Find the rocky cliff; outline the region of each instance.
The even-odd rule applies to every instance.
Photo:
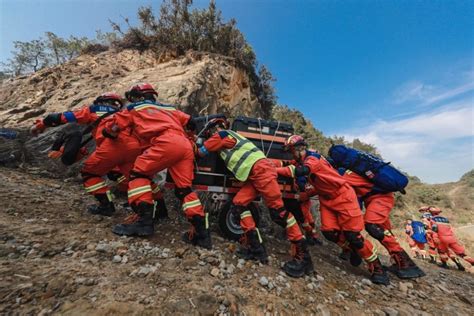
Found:
[[[177,105],[183,110],[193,114],[203,114],[219,112],[231,115],[260,115],[260,107],[255,96],[250,91],[249,79],[246,73],[235,66],[233,60],[222,56],[189,51],[185,56],[177,58],[171,57],[158,59],[152,54],[126,50],[121,52],[106,52],[96,55],[84,55],[60,66],[44,69],[31,75],[19,77],[3,81],[0,86],[0,125],[4,127],[26,127],[31,125],[36,118],[46,113],[77,108],[92,101],[101,93],[107,91],[125,92],[132,84],[145,81],[153,84],[159,92],[159,100],[164,103]]]

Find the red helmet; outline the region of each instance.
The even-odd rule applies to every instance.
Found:
[[[421,213],[428,212],[430,208],[430,206],[422,206],[418,211]]]
[[[114,92],[107,92],[102,94],[95,99],[93,103],[96,104],[100,104],[107,103],[121,107],[123,106],[123,101],[122,97],[118,94]]]
[[[220,126],[225,129],[229,129],[230,125],[230,123],[226,118],[222,118],[220,117],[218,118],[214,118],[210,120],[209,121],[207,124],[207,128],[209,129],[219,125]]]
[[[130,90],[125,93],[126,98],[131,102],[134,102],[130,99],[133,97],[142,97],[146,95],[153,95],[158,96],[158,94],[151,84],[147,83],[141,83],[131,87]]]
[[[443,211],[437,207],[433,206],[430,206],[428,210],[432,215],[437,215],[441,213]]]
[[[287,151],[293,151],[296,146],[302,145],[307,146],[307,144],[303,137],[299,135],[293,135],[286,139],[284,145],[284,150]]]

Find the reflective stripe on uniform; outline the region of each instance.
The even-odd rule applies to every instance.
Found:
[[[255,228],[255,229],[257,233],[258,238],[260,243],[263,243],[263,240],[262,239],[258,228]]]
[[[156,193],[160,191],[160,187],[158,186],[156,186],[152,191],[152,193]]]
[[[371,262],[375,261],[378,257],[377,252],[377,248],[374,246],[373,250],[372,255],[365,259],[367,262]]]
[[[128,193],[128,198],[130,198],[136,195],[141,194],[152,191],[150,185],[147,185],[139,187],[129,190]]]
[[[109,202],[112,202],[114,198],[114,196],[111,192],[110,190],[107,190],[106,194]]]
[[[291,173],[291,177],[295,178],[295,173],[296,167],[293,165],[289,165],[288,167]]]
[[[242,212],[240,216],[241,220],[242,219],[249,217],[253,217],[252,216],[251,212],[247,210],[247,211]]]
[[[126,177],[124,176],[122,176],[117,179],[117,183],[120,183],[126,180]]]
[[[287,221],[286,229],[287,228],[289,228],[295,225],[296,223],[297,225],[297,222],[295,218],[293,216],[292,218],[288,218]]]
[[[175,111],[176,109],[172,107],[166,107],[157,105],[149,104],[144,104],[134,107],[133,109],[137,111],[143,110],[149,108],[153,108],[158,110]]]
[[[85,186],[85,190],[90,193],[91,192],[95,191],[102,188],[107,187],[107,184],[103,181],[96,184],[89,186]]]
[[[200,206],[201,204],[200,200],[198,199],[196,200],[194,200],[183,204],[182,207],[183,211],[187,210],[188,208],[197,207],[195,206]]]

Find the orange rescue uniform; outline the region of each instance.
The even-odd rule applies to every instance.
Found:
[[[168,170],[176,186],[175,193],[182,203],[183,210],[188,219],[196,215],[204,217],[204,211],[198,196],[191,188],[194,175],[194,152],[193,147],[183,127],[190,121],[190,116],[172,106],[165,105],[149,101],[144,101],[128,105],[126,110],[116,114],[106,125],[106,129],[112,131],[130,129],[132,136],[144,146],[149,146],[135,161],[130,176],[128,195],[130,205],[137,205],[141,202],[153,205],[153,191],[151,179],[156,173],[168,168]]]
[[[351,248],[358,252],[361,257],[369,263],[378,259],[376,252],[372,244],[359,233],[364,229],[364,220],[354,191],[346,180],[319,154],[308,151],[304,160],[299,168],[303,168],[306,170],[309,183],[314,187],[313,193],[318,195],[320,203],[321,229],[324,236],[329,240],[336,243],[344,249]],[[296,171],[296,165],[289,165],[291,166],[277,168],[278,174],[289,177],[295,177],[300,176]]]

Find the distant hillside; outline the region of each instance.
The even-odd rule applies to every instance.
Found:
[[[406,195],[397,195],[396,208],[398,212],[394,215],[397,222],[401,221],[405,218],[418,217],[418,210],[421,205],[435,205],[444,210],[444,214],[450,219],[452,223],[458,226],[474,224],[474,169],[461,176],[460,181],[448,183],[431,185],[422,183],[416,179],[412,179],[408,187]]]

